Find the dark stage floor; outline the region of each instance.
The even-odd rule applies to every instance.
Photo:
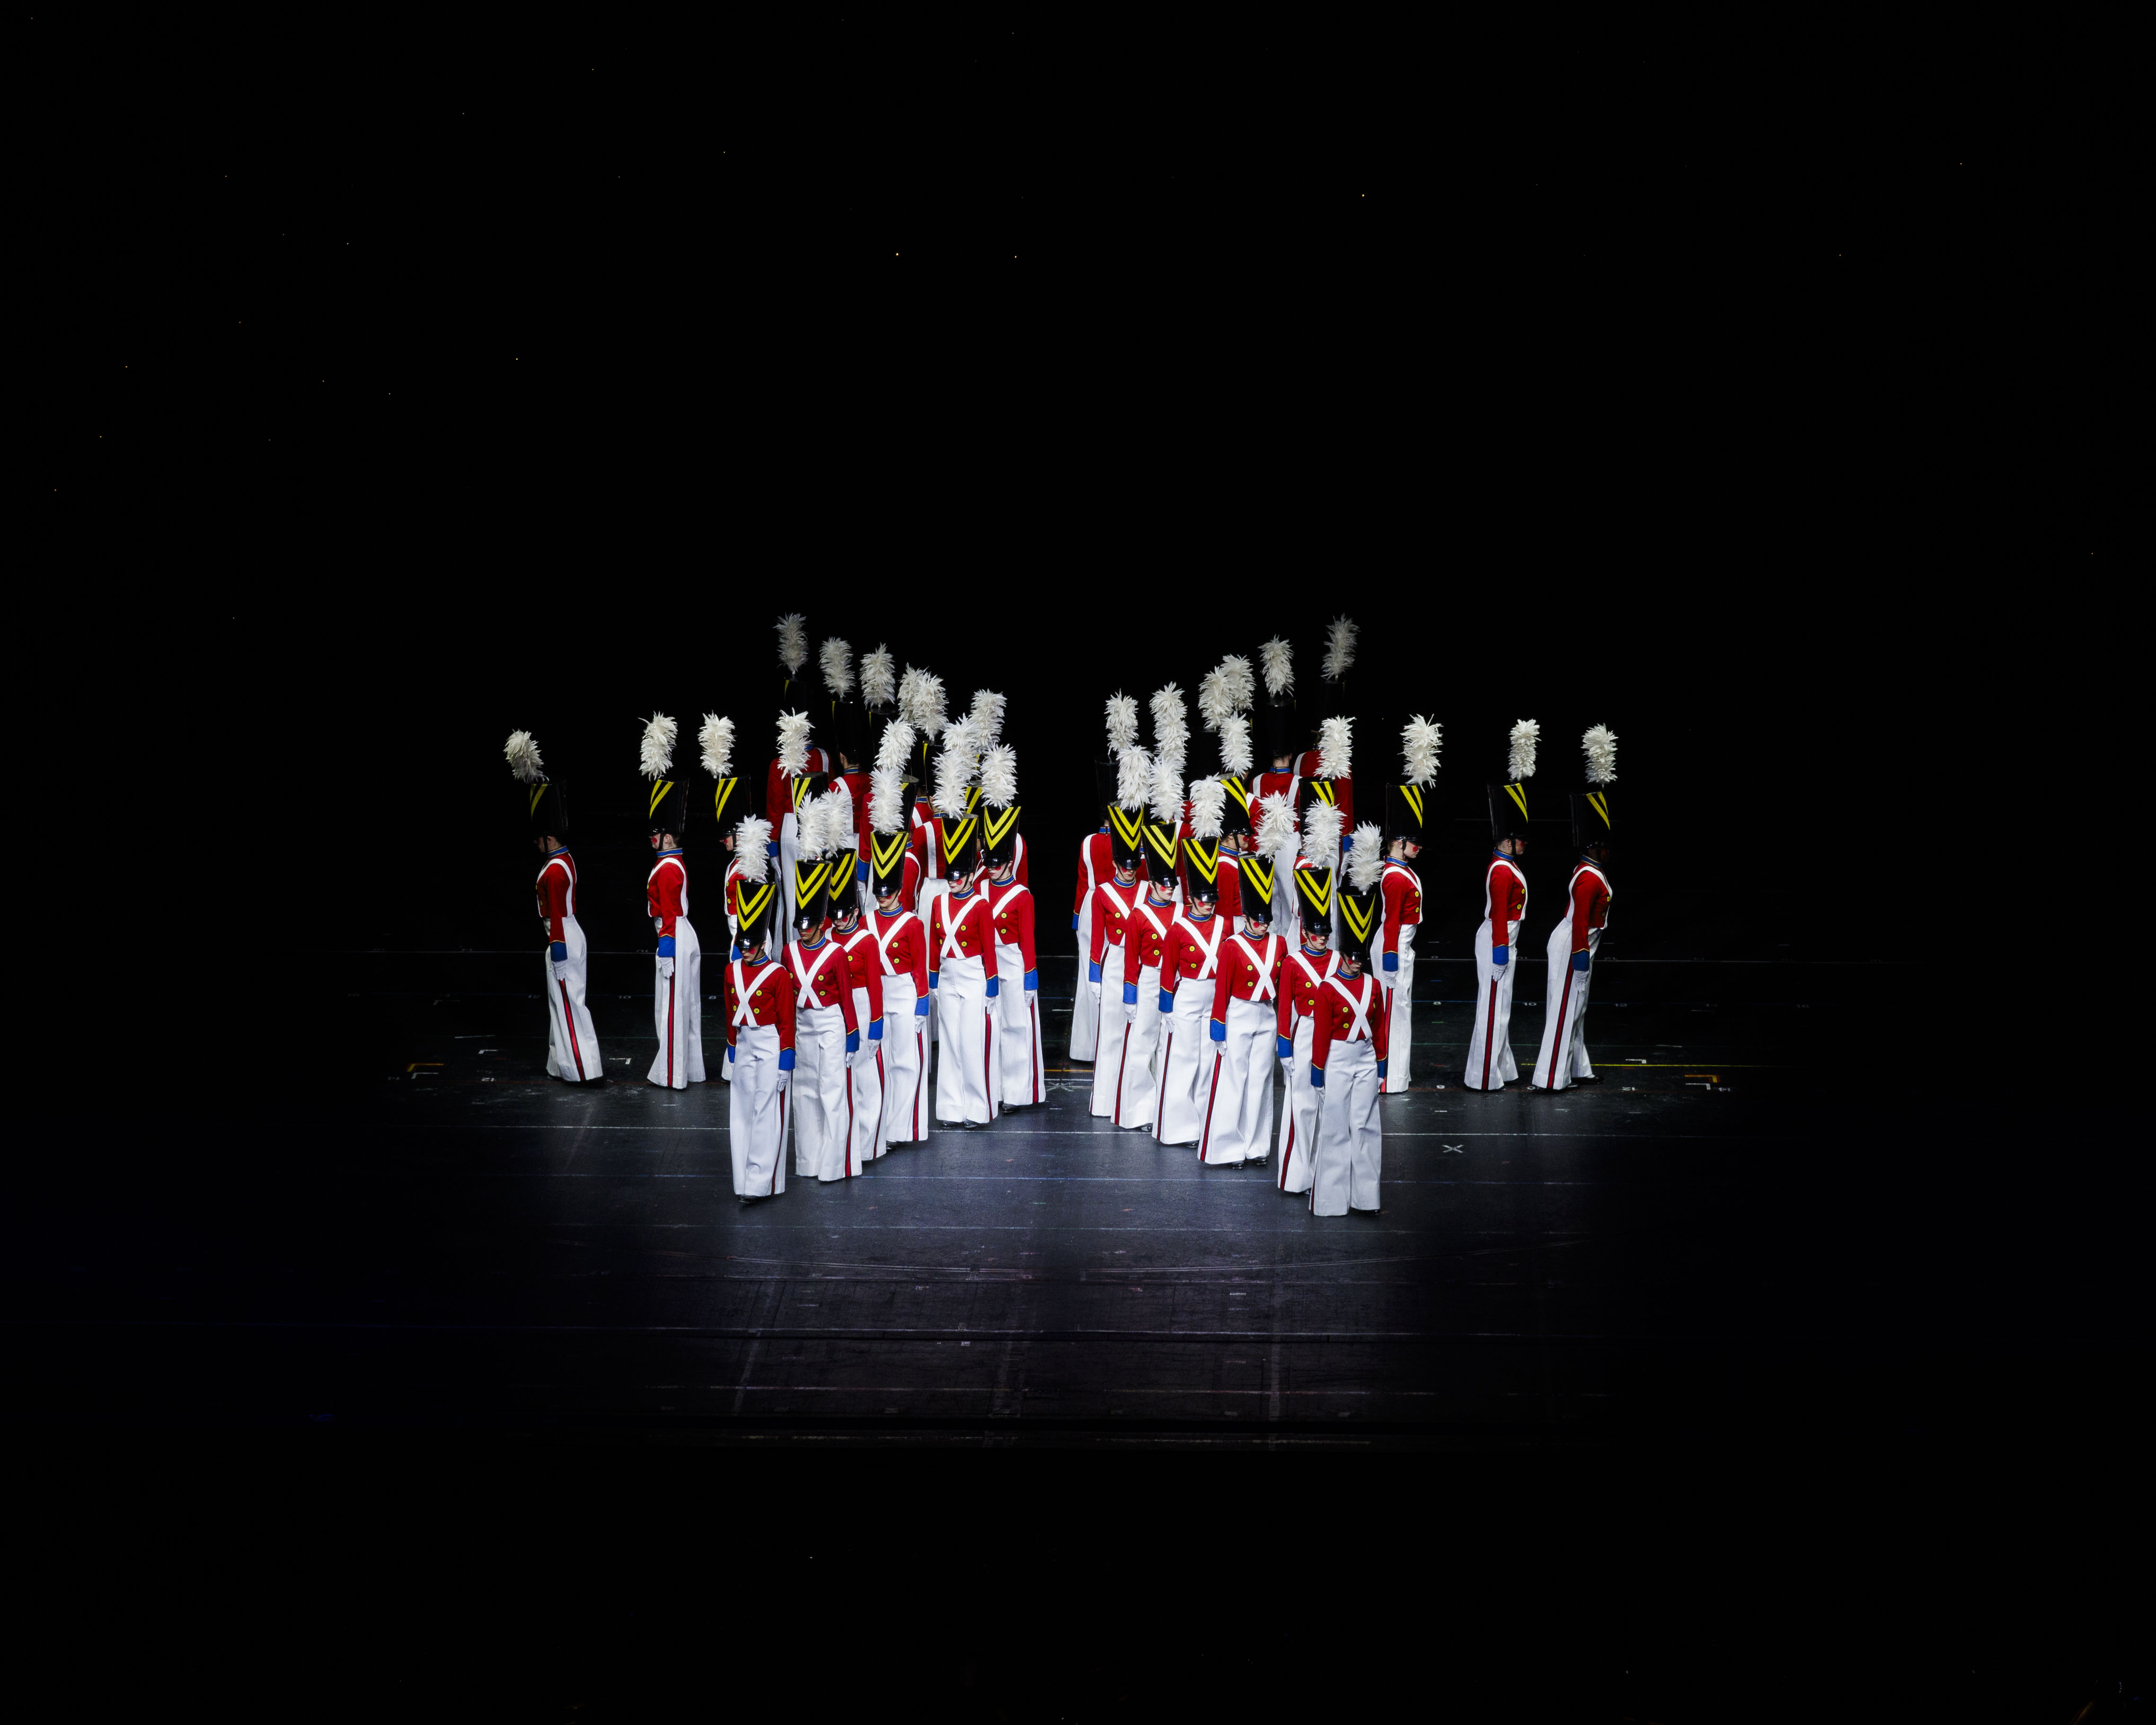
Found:
[[[2099,1379],[2120,1337],[2065,1333],[2042,1303],[1989,1311],[1957,1217],[1972,1200],[1935,1177],[1977,1163],[1908,1112],[1912,1075],[1858,1063],[1881,967],[1604,964],[1589,1035],[1604,1081],[1560,1096],[1459,1087],[1468,1011],[1464,966],[1424,966],[1411,1094],[1386,1101],[1383,1214],[1317,1219],[1261,1170],[1218,1170],[1087,1116],[1087,1072],[1058,1055],[1050,1102],[982,1131],[942,1132],[843,1185],[794,1182],[779,1199],[743,1210],[731,1194],[723,1086],[669,1094],[639,1081],[652,1052],[641,955],[600,957],[593,1004],[615,1083],[582,1091],[542,1077],[543,1019],[527,955],[405,955],[348,958],[352,988],[321,1034],[348,1063],[253,1120],[223,1126],[214,1086],[176,1099],[163,1152],[128,1176],[54,1192],[13,1241],[14,1323],[32,1418],[424,1426],[891,1443],[1552,1445],[1704,1432],[1903,1434],[1973,1418],[2010,1375],[2080,1363]],[[1515,1015],[1519,1060],[1531,1063],[1543,1016],[1538,1001]],[[1055,1046],[1067,1047],[1068,996],[1048,999]]]

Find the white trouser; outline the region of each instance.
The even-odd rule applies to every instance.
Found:
[[[1001,983],[996,1001],[998,1061],[1000,1073],[999,1104],[1002,1107],[1030,1106],[1045,1100],[1045,1065],[1037,992],[1023,988],[1023,954],[1019,947],[997,943],[996,956]]]
[[[1572,969],[1573,927],[1569,916],[1557,924],[1548,941],[1545,1026],[1537,1063],[1530,1081],[1538,1087],[1561,1090],[1570,1087],[1575,1079],[1593,1077],[1593,1069],[1584,1045],[1584,1025],[1594,953],[1599,948],[1600,930],[1589,932],[1589,971],[1581,973]]]
[[[792,1076],[778,1071],[779,1034],[776,1025],[737,1027],[729,1096],[729,1133],[735,1192],[737,1196],[768,1196],[784,1190],[786,1175],[784,1154],[787,1087]]]
[[[792,1119],[796,1173],[828,1182],[843,1179],[858,1170],[852,1161],[851,1095],[845,1061],[845,1028],[840,1007],[796,1008],[796,1069],[793,1076]]]
[[[993,1003],[985,995],[986,969],[978,957],[956,957],[942,958],[934,985],[941,1049],[935,1073],[936,1118],[942,1122],[986,1125],[996,1119],[999,1087],[996,1076]],[[999,981],[999,990],[1010,983]]]
[[[706,1081],[701,1024],[701,949],[694,927],[685,917],[676,917],[675,953],[670,976],[663,973],[663,961],[654,959],[654,1024],[660,1046],[648,1076],[652,1083],[675,1089],[684,1089],[690,1083]]]
[[[1395,972],[1379,971],[1379,981],[1384,992],[1385,1009],[1388,1014],[1388,1076],[1382,1086],[1383,1094],[1404,1092],[1409,1086],[1409,1066],[1411,1043],[1411,999],[1415,966],[1413,942],[1416,930],[1411,927],[1399,931],[1398,967]]]
[[[1116,1063],[1114,1117],[1118,1127],[1150,1129],[1154,1119],[1158,1094],[1156,1065],[1162,1028],[1167,1016],[1158,1010],[1159,968],[1156,966],[1141,969],[1136,981],[1136,1003],[1127,1008],[1119,998],[1110,1009],[1124,1016],[1128,1023]]]
[[[931,1117],[928,1091],[928,1015],[916,1013],[913,983],[910,975],[885,978],[884,1085],[885,1088],[884,1134],[886,1144],[924,1141],[927,1137]]]
[[[950,887],[947,880],[925,877],[920,881],[916,912],[920,918],[924,941],[931,925],[933,899],[947,894]],[[941,1040],[937,1014],[932,1012],[928,1027],[928,1036],[932,1042]],[[927,842],[932,846],[937,842],[932,829]]]
[[[1307,1017],[1297,1018],[1292,1040],[1293,1054],[1286,1079],[1281,1132],[1280,1167],[1276,1182],[1279,1190],[1297,1194],[1311,1190],[1322,1094],[1309,1085],[1310,1060],[1314,1035],[1313,1020]]]
[[[1093,1117],[1112,1118],[1116,1112],[1116,1088],[1122,1068],[1128,1027],[1122,1007],[1122,991],[1124,953],[1122,947],[1104,943],[1101,982],[1091,985],[1096,1005],[1096,1026],[1093,1076],[1089,1111]]]
[[[1099,985],[1089,981],[1091,936],[1093,911],[1091,894],[1080,913],[1077,926],[1077,957],[1071,1020],[1070,1056],[1074,1061],[1091,1062],[1095,1059],[1098,1024]]]
[[[857,1172],[885,1153],[884,1110],[887,1072],[882,1035],[870,1036],[870,1028],[885,1034],[881,1019],[871,1019],[866,988],[855,987],[853,991],[856,1023],[860,1028],[860,1046],[850,1073],[854,1171]]]
[[[1311,1213],[1319,1215],[1343,1215],[1350,1209],[1373,1212],[1378,1209],[1381,1151],[1377,1061],[1372,1040],[1331,1044],[1320,1108],[1311,1198]]]
[[[604,1076],[603,1060],[587,1002],[588,945],[576,917],[566,915],[561,919],[567,955],[567,978],[556,978],[548,947],[542,947],[550,1024],[547,1075],[577,1083]]]
[[[1270,1149],[1273,1111],[1272,1078],[1276,1061],[1276,1014],[1270,1003],[1255,1003],[1231,997],[1228,1004],[1224,1041],[1208,1044],[1214,1056],[1206,1079],[1204,1125],[1199,1144],[1203,1161],[1217,1165],[1265,1158]]]
[[[1468,1087],[1480,1090],[1494,1089],[1518,1078],[1517,1062],[1508,1041],[1514,978],[1521,963],[1517,948],[1511,952],[1509,963],[1501,968],[1491,965],[1491,924],[1486,917],[1475,935],[1474,946],[1478,984],[1463,1081]]]
[[[1164,1144],[1197,1145],[1203,1133],[1205,1096],[1201,1089],[1201,1079],[1209,1080],[1213,1064],[1208,1024],[1216,988],[1215,980],[1182,978],[1174,988],[1173,1012],[1166,1017],[1160,1061],[1160,1101],[1156,1111],[1155,1137]],[[1158,1004],[1157,993],[1149,1003],[1142,999],[1140,1005]]]

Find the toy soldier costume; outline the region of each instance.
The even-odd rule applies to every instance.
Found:
[[[1168,1012],[1159,1005],[1163,963],[1172,924],[1176,921],[1182,786],[1174,761],[1154,762],[1152,798],[1141,832],[1146,886],[1125,922],[1122,1003],[1127,1027],[1117,1059],[1114,1119],[1125,1128],[1152,1127],[1157,1118],[1159,1091],[1158,1050]]]
[[[1346,862],[1340,899],[1338,968],[1317,992],[1308,1081],[1321,1096],[1311,1190],[1311,1211],[1317,1215],[1342,1215],[1349,1210],[1378,1210],[1382,1136],[1378,1099],[1387,1070],[1388,1041],[1381,991],[1369,970],[1380,906],[1378,879],[1383,869],[1379,829],[1368,823],[1358,829]]]
[[[726,1014],[729,1086],[729,1138],[735,1192],[746,1204],[784,1190],[788,1092],[796,1061],[795,985],[789,972],[769,956],[778,893],[764,841],[769,824],[750,816],[738,828],[735,851],[742,865],[734,884],[737,952],[726,965],[721,999]]]
[[[1190,786],[1191,834],[1183,843],[1186,898],[1183,911],[1173,919],[1163,949],[1158,1004],[1165,1021],[1160,1060],[1160,1101],[1155,1114],[1154,1137],[1163,1144],[1198,1144],[1204,1136],[1207,1087],[1215,1061],[1207,1027],[1218,990],[1222,943],[1229,925],[1218,911],[1217,875],[1222,814],[1227,792],[1217,778],[1208,778]]]
[[[1527,901],[1526,877],[1517,859],[1524,853],[1529,818],[1525,782],[1533,773],[1538,726],[1535,721],[1521,721],[1512,728],[1507,783],[1487,787],[1494,850],[1485,868],[1486,913],[1473,940],[1478,984],[1463,1080],[1467,1087],[1486,1091],[1498,1089],[1520,1076],[1509,1041],[1509,1019],[1517,965],[1512,961]]]
[[[654,1085],[677,1090],[706,1079],[701,1025],[701,945],[689,916],[688,881],[681,839],[690,820],[688,786],[673,771],[671,758],[679,729],[674,718],[660,713],[646,722],[640,746],[640,769],[647,784],[647,827],[656,861],[647,880],[647,904],[657,940],[654,958],[654,1029],[660,1046],[646,1077]]]
[[[538,913],[545,932],[545,993],[550,1006],[547,1075],[572,1082],[604,1082],[604,1066],[587,1003],[588,945],[576,914],[577,870],[566,844],[570,824],[563,786],[545,777],[539,748],[528,732],[511,732],[504,750],[518,786],[527,833],[544,859],[535,887]]]
[[[1108,825],[1116,800],[1116,766],[1123,750],[1135,744],[1137,725],[1135,699],[1118,692],[1106,701],[1108,759],[1095,763],[1096,805],[1101,812],[1101,824],[1081,841],[1078,865],[1073,921],[1078,953],[1077,985],[1074,997],[1070,1055],[1075,1062],[1096,1060],[1101,996],[1094,964],[1094,901],[1100,885],[1113,877],[1116,861]]]
[[[826,837],[831,864],[827,886],[832,939],[844,952],[855,1022],[861,1032],[856,1053],[850,1063],[850,1128],[853,1136],[852,1167],[856,1173],[882,1155],[885,1148],[886,1021],[880,950],[875,935],[861,913],[862,885],[856,877],[857,842],[852,836],[850,799],[842,784],[836,780],[824,798]]]
[[[1219,839],[1211,853],[1211,873],[1218,914],[1230,933],[1241,927],[1240,861],[1250,833],[1250,806],[1255,785],[1250,720],[1247,711],[1255,696],[1255,680],[1249,659],[1239,655],[1228,655],[1201,680],[1199,703],[1201,716],[1217,742],[1219,765],[1214,775],[1224,791]]]
[[[1242,877],[1243,927],[1224,939],[1208,1030],[1214,1055],[1199,1147],[1201,1159],[1210,1165],[1265,1163],[1270,1152],[1273,1121],[1273,1079],[1283,970],[1289,958],[1286,941],[1269,929],[1275,875],[1270,861],[1282,843],[1280,826],[1293,826],[1284,797],[1277,795],[1260,814],[1260,840]],[[1264,831],[1268,816],[1275,825]]]
[[[1111,875],[1096,889],[1091,909],[1088,975],[1098,1006],[1094,1070],[1089,1112],[1095,1118],[1116,1118],[1131,1023],[1123,999],[1128,923],[1147,888],[1137,878],[1141,867],[1145,805],[1150,789],[1150,763],[1143,749],[1130,743],[1119,752],[1114,797],[1107,803]]]
[[[1257,711],[1265,766],[1255,774],[1252,802],[1260,807],[1271,795],[1283,796],[1291,814],[1283,849],[1270,858],[1276,876],[1290,875],[1296,865],[1301,836],[1296,824],[1302,806],[1297,721],[1291,646],[1285,639],[1276,636],[1265,642],[1259,652],[1263,690]],[[1272,901],[1273,928],[1293,952],[1299,943],[1299,908],[1292,891],[1276,891]]]
[[[1403,768],[1401,780],[1386,788],[1384,832],[1385,859],[1380,885],[1382,900],[1378,977],[1383,992],[1389,1029],[1389,1071],[1384,1093],[1397,1093],[1408,1089],[1412,1038],[1412,998],[1422,902],[1415,862],[1437,815],[1436,765],[1440,737],[1440,726],[1417,715],[1402,729]]]
[[[999,989],[995,1007],[1000,1108],[1032,1106],[1045,1101],[1045,1071],[1039,1001],[1034,901],[1029,888],[1015,879],[1020,809],[1017,800],[1014,751],[1000,743],[987,752],[981,767],[980,827],[985,865],[983,893],[988,902],[996,944],[996,969],[1006,986]]]
[[[1548,938],[1546,1024],[1532,1083],[1545,1090],[1560,1090],[1595,1076],[1584,1045],[1584,1025],[1594,960],[1606,927],[1612,891],[1608,870],[1612,831],[1609,785],[1614,782],[1615,736],[1606,726],[1597,725],[1583,734],[1586,788],[1570,795],[1573,840],[1578,858],[1568,886],[1566,908]]]
[[[910,848],[913,788],[904,778],[912,739],[911,726],[901,718],[886,726],[871,778],[870,846],[870,888],[877,906],[869,926],[877,948],[884,1014],[884,1133],[886,1144],[925,1141],[932,1117],[927,1097],[929,1011],[926,927],[906,906],[909,880],[918,882],[919,865]]]
[[[1310,1062],[1318,994],[1338,967],[1338,955],[1330,947],[1340,824],[1337,806],[1314,798],[1304,812],[1301,842],[1302,854],[1290,876],[1302,912],[1298,948],[1283,967],[1284,983],[1280,991],[1277,1052],[1287,1066],[1281,1133],[1280,1165],[1276,1182],[1281,1191],[1302,1194],[1311,1189],[1320,1100],[1310,1082]],[[1277,874],[1275,878],[1276,901],[1286,896],[1286,885]]]
[[[1000,1090],[993,1024],[999,988],[992,911],[978,891],[979,816],[964,811],[978,804],[978,788],[970,782],[976,766],[971,720],[948,726],[937,762],[936,836],[946,872],[946,890],[932,900],[927,925],[929,987],[936,997],[940,1049],[936,1073],[936,1116],[939,1122],[955,1127],[988,1125],[998,1117]]]

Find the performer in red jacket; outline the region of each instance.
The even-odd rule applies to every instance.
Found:
[[[1077,966],[1070,1050],[1072,1060],[1091,1062],[1096,1058],[1099,1011],[1098,984],[1091,978],[1089,953],[1092,946],[1092,904],[1098,886],[1114,875],[1113,849],[1110,840],[1107,814],[1115,800],[1115,759],[1136,734],[1135,701],[1120,693],[1108,699],[1110,760],[1095,763],[1096,806],[1102,816],[1099,829],[1081,839],[1077,866],[1072,924],[1077,944]]]
[[[955,1128],[992,1125],[998,1111],[1000,1086],[996,1062],[994,1019],[999,987],[993,911],[978,891],[978,870],[975,839],[970,837],[958,855],[946,850],[948,889],[932,900],[928,926],[928,985],[935,994],[941,1034],[936,1077],[936,1112],[938,1122]],[[965,825],[977,834],[978,822],[968,820]]]
[[[1578,857],[1568,886],[1565,911],[1553,928],[1547,945],[1548,983],[1545,1029],[1532,1083],[1547,1091],[1596,1080],[1584,1044],[1584,1024],[1594,959],[1605,931],[1612,892],[1608,867],[1612,828],[1610,806],[1616,738],[1605,726],[1597,725],[1584,733],[1587,788],[1570,796],[1573,844]]]
[[[1369,932],[1375,928],[1378,910],[1377,876],[1382,867],[1377,827],[1368,824],[1358,832],[1344,882],[1338,968],[1317,993],[1310,1061],[1310,1085],[1322,1095],[1310,1199],[1313,1215],[1341,1215],[1351,1209],[1377,1212],[1382,1148],[1378,1096],[1388,1060],[1388,1040],[1381,991],[1367,972],[1370,957]]]
[[[1123,1004],[1127,924],[1145,891],[1137,882],[1145,799],[1150,770],[1143,750],[1127,744],[1118,758],[1116,798],[1109,804],[1111,873],[1095,891],[1091,912],[1087,976],[1098,1004],[1094,1070],[1089,1112],[1095,1118],[1115,1118],[1130,1022]]]
[[[885,1026],[885,1085],[884,1134],[886,1143],[918,1142],[927,1139],[932,1112],[927,1101],[928,1023],[932,997],[928,983],[927,933],[921,919],[906,906],[909,886],[918,882],[918,862],[907,848],[913,790],[902,778],[911,728],[901,719],[887,727],[873,777],[870,803],[871,881],[877,905],[870,927],[878,951]]]
[[[546,933],[545,993],[550,1006],[547,1075],[571,1082],[604,1083],[604,1064],[586,1001],[588,947],[576,914],[577,870],[566,843],[569,824],[563,786],[546,778],[539,750],[530,732],[518,730],[509,736],[504,750],[517,785],[528,835],[544,860],[535,885],[537,911]]]
[[[988,751],[982,762],[981,828],[985,865],[984,894],[988,901],[996,942],[996,967],[999,978],[1018,985],[1000,988],[995,1005],[1000,1110],[1036,1106],[1045,1101],[1045,1055],[1040,1014],[1034,902],[1029,889],[1016,879],[1017,849],[1019,838],[1014,751],[1000,743]]]
[[[674,773],[670,759],[679,729],[674,718],[660,713],[646,722],[640,747],[640,768],[647,785],[649,839],[656,860],[647,881],[647,906],[657,939],[654,964],[654,1026],[660,1046],[646,1077],[654,1085],[679,1090],[706,1079],[701,1026],[701,947],[689,916],[686,870],[680,835],[690,820],[685,786]]]
[[[1419,875],[1414,865],[1437,813],[1435,778],[1440,734],[1439,726],[1419,716],[1408,721],[1402,732],[1403,768],[1401,781],[1387,786],[1385,808],[1386,864],[1381,877],[1382,932],[1378,951],[1378,979],[1384,993],[1389,1049],[1386,1095],[1408,1089],[1412,1040],[1412,999],[1422,905]]]
[[[1173,761],[1153,762],[1152,795],[1142,830],[1146,889],[1125,922],[1123,1003],[1127,1027],[1118,1059],[1115,1118],[1120,1127],[1149,1128],[1156,1122],[1159,1097],[1158,1051],[1168,1011],[1158,1005],[1169,929],[1175,920],[1182,786]]]
[[[1337,968],[1337,956],[1330,947],[1338,850],[1337,807],[1319,799],[1305,810],[1301,859],[1286,880],[1276,875],[1276,900],[1284,899],[1291,882],[1302,909],[1298,950],[1284,965],[1276,1052],[1286,1065],[1278,1189],[1297,1194],[1310,1190],[1320,1101],[1310,1082],[1310,1057],[1317,995],[1322,983]]]
[[[794,936],[783,957],[797,987],[797,1051],[800,1059],[792,1111],[796,1172],[829,1183],[849,1178],[860,1170],[855,1152],[850,1070],[861,1048],[861,1026],[854,1004],[850,965],[829,932],[829,880],[834,865],[843,873],[851,870],[851,854],[844,848],[844,799],[842,793],[817,797],[799,810],[801,854],[796,863]]]
[[[729,1135],[735,1192],[746,1204],[784,1190],[787,1093],[796,1060],[795,983],[788,970],[767,956],[778,895],[767,855],[756,834],[741,833],[736,852],[744,864],[737,885],[737,953],[726,969],[722,995],[726,1022],[727,1062],[730,1068]]]
[[[1185,906],[1172,923],[1163,952],[1158,999],[1166,1022],[1160,1065],[1160,1101],[1155,1113],[1154,1137],[1163,1144],[1197,1144],[1204,1135],[1205,1100],[1204,1084],[1214,1065],[1212,1047],[1205,1028],[1217,989],[1221,943],[1230,926],[1218,912],[1216,876],[1224,788],[1217,779],[1204,779],[1190,786],[1191,834],[1184,842]]]
[[[853,871],[856,859],[852,842],[836,843],[841,834],[834,830],[831,872],[828,886],[831,939],[845,952],[855,1020],[861,1031],[858,1051],[850,1067],[851,1160],[856,1173],[884,1154],[886,1070],[885,1060],[886,1014],[878,942],[860,915],[860,886]],[[829,800],[835,806],[842,793],[835,782]]]
[[[1299,729],[1295,703],[1292,650],[1286,639],[1276,636],[1266,641],[1259,651],[1261,688],[1257,711],[1263,757],[1270,765],[1253,779],[1253,808],[1262,809],[1269,798],[1282,797],[1290,813],[1283,848],[1268,858],[1276,875],[1292,874],[1301,843],[1296,822],[1302,803],[1299,766],[1301,758],[1295,739]],[[1292,951],[1299,943],[1299,911],[1293,891],[1282,890],[1271,896],[1272,927]],[[1262,829],[1261,818],[1254,814],[1253,820]]]
[[[1525,782],[1532,774],[1538,727],[1533,721],[1521,721],[1512,728],[1507,783],[1487,787],[1494,848],[1485,869],[1486,916],[1474,938],[1478,987],[1463,1080],[1467,1087],[1484,1091],[1499,1090],[1520,1075],[1509,1040],[1509,1022],[1517,965],[1512,962],[1527,902],[1527,880],[1518,860],[1525,853],[1528,819]]]
[[[1206,1086],[1205,1112],[1199,1144],[1200,1159],[1209,1165],[1264,1164],[1270,1151],[1273,1114],[1272,1078],[1281,985],[1288,953],[1286,942],[1269,931],[1272,875],[1269,869],[1254,869],[1245,887],[1242,930],[1227,936],[1219,957],[1208,1031],[1214,1055]]]

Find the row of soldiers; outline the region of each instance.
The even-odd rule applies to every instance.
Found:
[[[829,639],[819,647],[820,690],[808,685],[804,619],[794,614],[778,622],[781,702],[774,755],[760,787],[735,768],[733,720],[707,714],[697,735],[697,771],[676,768],[680,724],[663,713],[645,721],[639,752],[652,864],[645,906],[654,928],[654,1022],[658,1046],[647,1081],[674,1090],[705,1081],[702,947],[690,916],[685,837],[708,828],[725,850],[726,963],[713,1001],[723,1008],[735,1190],[747,1204],[783,1191],[790,1145],[794,1173],[832,1182],[856,1176],[893,1146],[926,1139],[932,1121],[957,1130],[990,1125],[1005,1108],[1040,1106],[1048,1091],[1031,894],[1019,816],[1016,752],[1002,738],[1004,696],[984,689],[954,718],[938,677],[909,666],[902,676],[881,646],[855,662],[850,643]],[[603,1081],[604,1068],[587,1004],[588,944],[578,919],[566,787],[549,774],[531,733],[518,731],[505,746],[531,839],[543,857],[536,896],[547,942],[548,1076],[578,1083]]]
[[[1137,701],[1118,692],[1106,701],[1108,757],[1096,766],[1103,820],[1081,845],[1073,922],[1081,947],[1070,1054],[1094,1064],[1091,1112],[1168,1144],[1192,1145],[1208,1166],[1274,1166],[1280,1190],[1306,1194],[1316,1214],[1378,1209],[1382,1143],[1379,1097],[1407,1089],[1412,1048],[1412,993],[1422,894],[1414,866],[1437,811],[1440,727],[1418,714],[1399,726],[1399,771],[1385,780],[1379,820],[1354,821],[1354,718],[1345,708],[1356,627],[1343,618],[1329,625],[1321,684],[1298,721],[1292,646],[1276,637],[1250,660],[1230,654],[1200,681],[1198,708],[1219,759],[1203,778],[1187,778],[1191,737],[1183,692],[1172,683],[1151,696],[1152,742],[1138,745]],[[1549,1016],[1532,1083],[1555,1090],[1594,1076],[1584,1037],[1591,963],[1607,921],[1614,735],[1599,725],[1582,737],[1585,784],[1572,796],[1576,863],[1563,916],[1549,937]],[[1475,940],[1479,988],[1463,1081],[1472,1089],[1500,1089],[1519,1076],[1508,1039],[1517,943],[1526,911],[1527,781],[1533,776],[1539,726],[1526,720],[1512,727],[1505,782],[1487,787],[1493,848],[1485,871],[1485,916]],[[1277,1060],[1286,1101],[1276,1130],[1272,1080]]]

